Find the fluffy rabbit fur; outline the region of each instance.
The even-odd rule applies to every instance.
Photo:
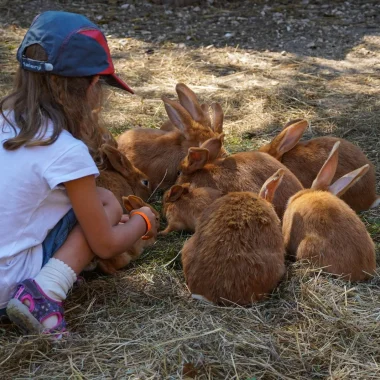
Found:
[[[102,153],[104,164],[106,169],[101,171],[99,176],[96,180],[97,186],[105,188],[111,191],[118,200],[123,207],[123,202],[122,197],[129,195],[136,195],[144,200],[148,199],[151,193],[151,188],[146,175],[133,166],[127,158],[116,148],[108,144],[103,144],[100,149]]]
[[[194,298],[208,301],[219,304],[229,304],[248,305],[264,298],[275,288],[285,272],[284,257],[285,252],[279,219],[270,203],[285,171],[280,169],[264,183],[259,195],[251,192],[232,192],[214,201],[201,216],[194,235],[186,242],[182,250],[182,263],[187,284]]]
[[[368,172],[358,184],[347,191],[342,198],[351,207],[357,212],[378,206],[380,203],[380,197],[376,195],[376,188],[375,167],[367,158],[359,148],[346,140],[333,137],[320,137],[309,140],[310,141],[299,142],[308,125],[307,120],[295,120],[288,123],[284,130],[270,143],[260,148],[259,151],[268,153],[280,161],[294,173],[305,188],[310,188],[314,179],[328,156],[332,148],[337,141],[340,141],[340,158],[333,181],[359,167],[368,164],[369,168]]]
[[[144,240],[140,239],[133,245],[131,249],[121,254],[110,259],[97,259],[97,265],[101,271],[107,274],[112,274],[116,273],[120,269],[126,267],[130,262],[136,260],[141,254],[145,248],[154,244],[156,240],[157,231],[153,231],[151,239]],[[146,206],[150,207],[156,216],[156,226],[159,227],[159,213],[155,209],[138,197],[131,195],[130,196],[122,198],[125,209],[129,212],[136,209]]]
[[[153,129],[135,129],[127,131],[120,136],[118,140],[119,149],[126,155],[137,168],[147,175],[154,190],[157,186],[166,190],[175,183],[180,162],[186,155],[189,147],[197,147],[203,142],[210,138],[218,135],[222,131],[223,117],[223,112],[219,104],[213,104],[213,120],[211,120],[207,107],[200,105],[195,95],[186,85],[179,83],[176,87],[180,103],[163,97],[166,111],[171,122],[165,123],[161,130]],[[226,154],[222,148],[221,155]]]
[[[334,145],[330,155],[314,181],[311,188],[303,190],[291,197],[283,219],[283,232],[286,250],[298,260],[307,259],[332,274],[341,275],[345,278],[354,281],[365,280],[375,273],[376,266],[374,244],[361,220],[349,206],[337,197],[341,195],[368,171],[369,165],[364,166],[343,176],[331,185],[338,163],[338,148],[340,143],[338,140]]]
[[[158,234],[165,235],[172,231],[181,230],[186,230],[194,232],[197,221],[204,210],[214,201],[222,196],[221,191],[211,188],[206,187],[202,188],[193,188],[188,184],[176,185],[172,186],[164,195],[163,202],[163,213],[167,220],[168,226]]]
[[[276,192],[273,202],[276,211],[281,219],[286,207],[286,203],[291,196],[303,188],[301,184],[298,180],[287,168],[274,158],[267,154],[259,152],[244,152],[231,155],[225,158],[218,158],[220,149],[222,148],[223,133],[217,137],[208,140],[199,148],[190,148],[187,156],[181,164],[180,169],[181,173],[178,178],[177,184],[189,183],[195,187],[209,187],[218,189],[224,193],[238,191],[248,191],[259,192],[266,179],[279,169],[284,169],[284,179]]]

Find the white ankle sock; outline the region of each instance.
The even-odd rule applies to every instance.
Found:
[[[34,279],[44,292],[48,296],[53,299],[60,302],[66,299],[67,294],[70,289],[73,285],[77,278],[76,274],[69,266],[59,259],[51,258],[48,262]]]

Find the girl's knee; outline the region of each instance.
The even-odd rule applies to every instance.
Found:
[[[103,206],[105,206],[113,202],[113,199],[116,199],[112,192],[106,189],[101,187],[97,187],[97,191],[100,199],[102,202]]]
[[[97,187],[97,189],[98,193],[103,205],[109,219],[112,225],[115,225],[119,223],[121,218],[123,214],[123,210],[120,204],[112,192],[108,190],[103,188]]]

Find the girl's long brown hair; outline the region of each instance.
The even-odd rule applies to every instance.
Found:
[[[3,145],[6,150],[15,150],[22,146],[28,147],[49,145],[55,142],[62,130],[67,130],[76,138],[81,140],[87,145],[94,160],[99,164],[99,148],[104,139],[112,139],[109,132],[99,126],[97,110],[101,108],[102,95],[100,83],[94,85],[90,92],[87,91],[94,77],[63,77],[47,73],[36,73],[19,68],[16,77],[14,91],[9,95],[0,101],[0,112],[17,134],[14,138],[6,140]],[[47,61],[47,54],[39,44],[29,46],[26,50],[26,57],[41,61]],[[19,131],[15,127],[6,116],[4,110],[14,110],[14,119]],[[52,120],[53,130],[52,134],[45,136],[47,125],[47,119]]]

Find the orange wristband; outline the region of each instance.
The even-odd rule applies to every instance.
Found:
[[[142,236],[143,240],[145,237],[150,231],[152,227],[149,219],[143,212],[137,211],[132,211],[130,214],[131,217],[136,214],[141,216],[144,220],[146,224],[147,229],[143,237]]]

